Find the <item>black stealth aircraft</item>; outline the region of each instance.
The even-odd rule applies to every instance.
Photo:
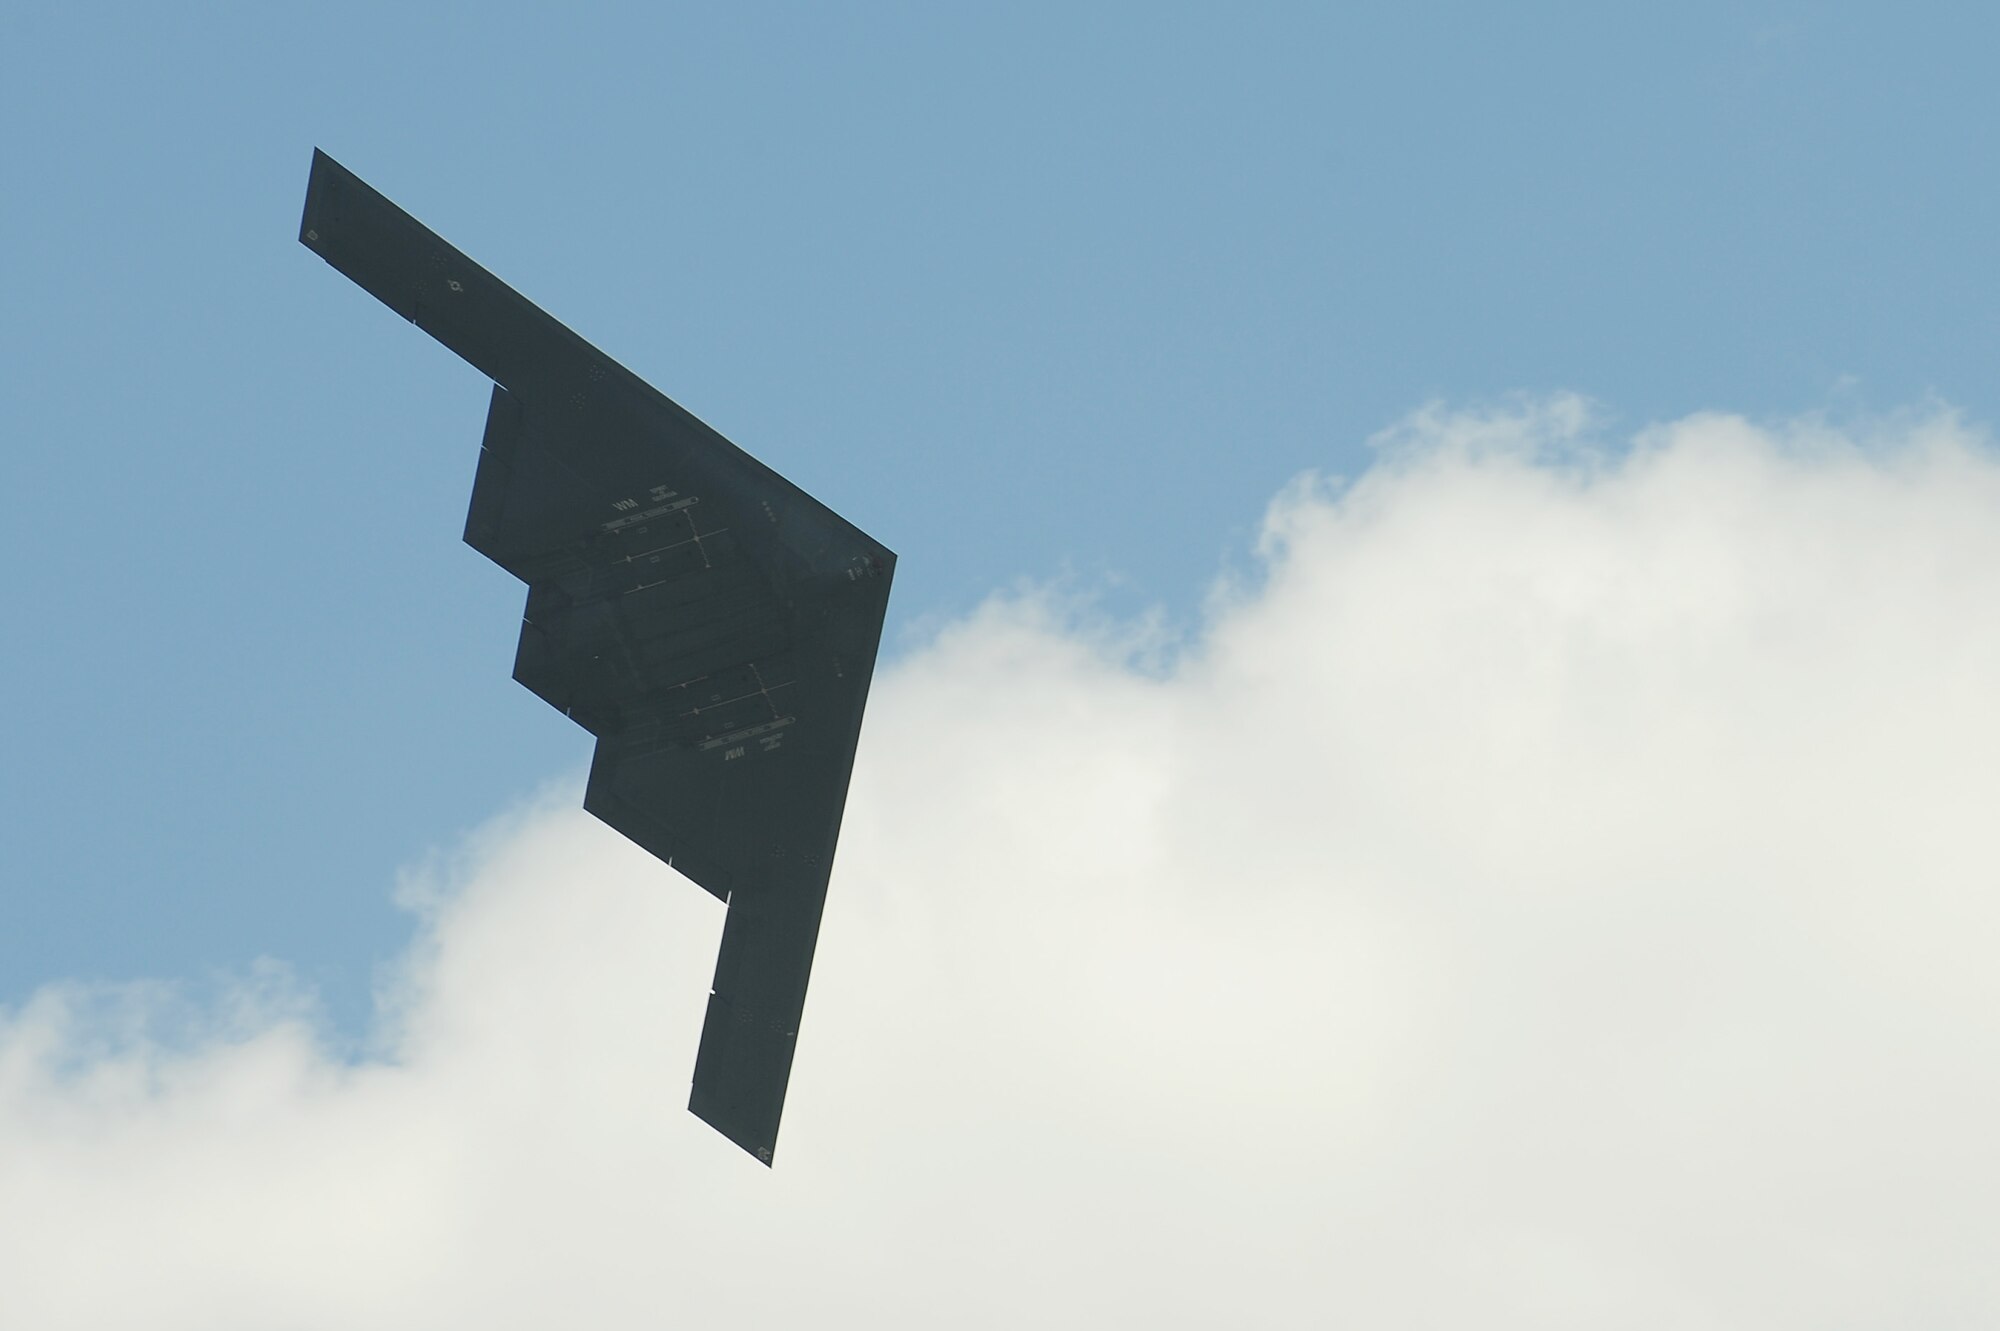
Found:
[[[728,904],[688,1107],[767,1165],[775,1145],[834,850],[896,559],[891,552],[571,332],[323,153],[314,151],[300,241],[353,281],[495,381],[464,540],[529,586],[513,677],[596,736],[585,808]]]

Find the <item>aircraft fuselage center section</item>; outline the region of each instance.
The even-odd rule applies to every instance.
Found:
[[[613,500],[592,537],[577,548],[571,569],[530,586],[516,678],[595,733],[620,732],[631,745],[677,744],[729,762],[777,750],[797,717],[784,706],[797,675],[785,642],[785,617],[765,577],[743,559],[734,534],[700,499],[663,483]]]

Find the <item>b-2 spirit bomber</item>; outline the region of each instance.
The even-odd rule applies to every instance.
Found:
[[[890,551],[596,349],[472,261],[324,153],[315,150],[299,238],[306,247],[494,381],[463,539],[529,586],[513,677],[597,737],[583,806],[728,905],[692,1083],[689,1109],[768,1165],[773,1155],[836,842],[896,559]]]

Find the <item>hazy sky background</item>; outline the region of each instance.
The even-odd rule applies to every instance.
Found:
[[[0,680],[15,707],[0,760],[0,1283],[44,1325],[163,1325],[544,1324],[590,1287],[595,1325],[643,1325],[743,1298],[745,1234],[802,1274],[755,1297],[861,1320],[1213,1324],[1253,1291],[1265,1325],[1363,1313],[1373,1325],[1966,1326],[1993,1321],[1993,1002],[1994,604],[1998,188],[1989,169],[1997,21],[1977,6],[998,6],[192,7],[14,6],[0,10],[0,461],[13,592]],[[297,217],[315,144],[902,557],[779,1170],[752,1178],[680,1106],[718,921],[707,899],[571,812],[587,737],[508,679],[522,589],[459,542],[486,382],[299,247]]]

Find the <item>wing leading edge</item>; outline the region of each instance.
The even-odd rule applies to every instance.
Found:
[[[896,559],[892,553],[572,333],[317,149],[299,238],[316,254],[495,381],[464,539],[529,586],[514,678],[597,737],[584,807],[729,905],[688,1107],[767,1165],[772,1157],[849,778]]]

